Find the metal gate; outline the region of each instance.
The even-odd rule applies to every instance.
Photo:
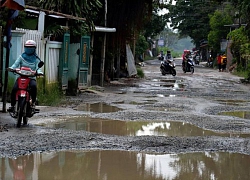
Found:
[[[88,36],[83,36],[81,37],[80,52],[79,64],[78,77],[78,89],[81,89],[86,87],[87,85],[87,81],[89,65],[89,61],[90,47],[90,37]]]
[[[60,61],[59,66],[59,78],[62,86],[62,90],[66,90],[68,87],[68,69],[69,53],[70,38],[70,34],[66,33],[65,32],[64,37],[63,43],[62,45]]]

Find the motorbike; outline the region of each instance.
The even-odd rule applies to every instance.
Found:
[[[182,66],[182,68],[184,73],[189,72],[191,72],[192,75],[194,72],[194,65],[193,61],[191,57],[189,57],[188,56],[187,61],[186,63],[187,67],[185,67],[185,63],[183,61]]]
[[[157,55],[158,59],[159,60],[163,61],[164,59],[164,54],[162,50],[158,56]]]
[[[175,64],[173,59],[168,59],[165,61],[161,61],[160,70],[162,74],[162,75],[171,74],[173,75],[171,76],[176,76]]]
[[[29,85],[30,79],[29,77],[41,76],[41,74],[37,74],[37,71],[32,71],[30,68],[26,67],[23,67],[15,69],[8,68],[7,70],[16,74],[21,75],[17,78],[18,88],[18,89],[16,93],[16,103],[13,111],[8,110],[11,117],[17,119],[17,127],[20,128],[23,121],[23,125],[27,125],[28,121],[28,118],[32,117],[35,113],[39,113],[40,111],[39,109],[35,109],[35,108],[31,106],[32,101],[31,99]],[[40,68],[44,65],[43,61],[39,61],[38,68]]]
[[[200,56],[199,55],[195,55],[197,56],[194,56],[194,60],[196,65],[199,65],[200,60]]]

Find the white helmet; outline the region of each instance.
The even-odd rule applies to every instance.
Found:
[[[36,47],[36,42],[32,40],[28,40],[26,41],[24,46],[27,47]]]

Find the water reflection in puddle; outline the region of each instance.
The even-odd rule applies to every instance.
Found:
[[[248,102],[249,101],[241,100],[228,100],[230,99],[226,100],[221,99],[219,100],[219,99],[215,101],[217,101],[221,104],[228,105],[238,106],[242,105],[246,105]]]
[[[112,120],[96,119],[88,117],[76,117],[74,118],[70,118],[66,120],[56,124],[46,124],[45,127],[56,128],[61,128],[75,130],[83,130],[91,132],[124,136],[141,136],[145,135],[160,136],[179,136],[183,137],[196,136],[218,136],[229,137],[234,136],[245,137],[249,137],[250,135],[246,134],[237,134],[233,132],[229,133],[219,133],[202,129],[193,125],[187,123],[177,122],[143,122],[145,121],[133,122],[135,121],[129,122],[116,120]]]
[[[167,97],[165,95],[161,94],[157,94],[157,97]],[[172,94],[168,95],[168,97],[176,97],[176,95],[170,95]]]
[[[181,91],[186,91],[186,85],[180,80],[173,80],[165,79],[167,80],[161,79],[153,79],[153,80],[149,82],[145,82],[140,84],[139,87],[133,87],[126,89],[121,89],[121,92],[128,94],[131,93],[141,93],[143,89],[144,90],[151,91],[162,89],[166,90]]]
[[[146,107],[144,108],[148,110],[161,111],[171,111],[173,112],[176,111],[174,112],[179,111],[183,111],[183,109],[173,107],[169,108],[163,107]]]
[[[221,152],[222,153],[211,153],[207,152],[199,153],[175,154],[162,154],[158,155],[125,151],[79,151],[67,152],[40,153],[36,153],[26,156],[21,156],[16,159],[0,158],[0,176],[2,180],[17,179],[48,180],[49,179],[72,180],[79,180],[83,179],[90,180],[165,180],[178,180],[176,179],[185,180],[202,179],[206,180],[210,179],[212,180],[219,179],[223,180],[232,179],[248,180],[250,176],[250,169],[249,164],[250,160],[250,156],[241,154]]]
[[[245,119],[250,119],[250,112],[248,111],[232,111],[228,112],[220,112],[219,115],[233,116]]]
[[[77,109],[79,111],[87,111],[92,112],[103,113],[116,112],[122,109],[116,108],[118,107],[108,105],[104,103],[95,103],[91,104],[87,103],[85,104],[84,104],[77,106],[76,110]]]

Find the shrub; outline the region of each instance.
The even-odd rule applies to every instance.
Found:
[[[137,68],[137,73],[138,77],[143,78],[144,78],[144,73],[142,69],[141,68]]]
[[[59,104],[62,100],[64,96],[63,97],[63,92],[60,90],[61,88],[58,83],[48,84],[47,83],[45,88],[45,86],[43,78],[38,78],[37,80],[37,84],[38,88],[37,95],[39,105],[55,106]]]

